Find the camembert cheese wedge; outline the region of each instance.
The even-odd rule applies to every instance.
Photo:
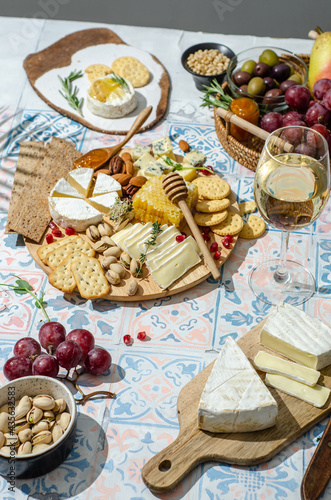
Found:
[[[240,348],[232,338],[228,337],[216,360],[200,399],[198,411],[198,427],[203,430],[214,432],[248,432],[261,430],[273,426],[276,422],[278,411],[278,407],[276,402]]]

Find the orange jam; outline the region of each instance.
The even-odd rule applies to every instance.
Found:
[[[101,78],[103,79],[98,79],[93,82],[90,88],[90,96],[102,102],[106,102],[107,98],[114,92],[118,97],[123,97],[123,91],[119,82],[117,82],[110,78]]]
[[[93,168],[98,166],[107,161],[108,157],[108,152],[102,149],[96,149],[92,151],[88,153],[87,153],[80,158],[76,160],[75,160],[74,164],[76,168]]]
[[[230,110],[236,115],[255,125],[258,125],[259,115],[259,108],[257,103],[254,100],[244,97],[233,99],[230,106]],[[230,134],[236,139],[241,142],[247,141],[251,137],[250,133],[235,125],[232,122],[230,125]]]

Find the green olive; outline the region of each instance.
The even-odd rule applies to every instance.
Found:
[[[268,64],[268,66],[272,67],[278,64],[279,64],[279,58],[277,54],[274,51],[270,49],[267,49],[263,51],[259,58],[259,61]]]
[[[249,94],[256,95],[264,95],[266,90],[266,85],[262,77],[254,77],[249,81],[247,90]]]
[[[256,64],[255,61],[251,60],[247,60],[243,65],[242,64],[241,71],[245,71],[251,74],[253,73],[254,68]]]
[[[302,79],[300,75],[294,73],[294,74],[289,77],[288,80],[292,80],[296,82],[300,85],[304,84],[303,83]]]

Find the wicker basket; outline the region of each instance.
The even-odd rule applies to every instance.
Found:
[[[264,141],[256,137],[252,137],[244,143],[241,143],[230,134],[230,123],[226,121],[216,114],[216,108],[214,108],[214,112],[215,128],[218,139],[223,147],[230,155],[233,158],[242,165],[251,170],[254,171],[256,170],[260,155],[264,145]],[[309,65],[309,55],[299,54],[299,56],[303,59],[307,66]],[[229,92],[228,82],[225,82],[222,86],[225,92]]]

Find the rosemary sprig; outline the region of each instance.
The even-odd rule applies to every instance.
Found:
[[[58,75],[60,81],[62,86],[62,90],[63,91],[59,90],[60,94],[66,99],[70,106],[82,116],[83,116],[82,109],[83,101],[84,103],[84,98],[79,99],[78,94],[79,90],[77,86],[73,87],[72,82],[79,78],[81,78],[83,75],[82,71],[75,70],[70,73],[68,77],[63,78]]]
[[[35,300],[34,305],[39,309],[41,309],[47,321],[51,321],[45,309],[46,304],[43,299],[44,299],[44,293],[41,291],[39,299],[36,294],[32,292],[33,288],[26,280],[21,279],[19,276],[14,276],[17,278],[16,285],[12,285],[4,283],[0,283],[0,286],[6,286],[13,289],[16,294],[21,295],[30,294]]]
[[[144,263],[146,259],[147,252],[150,246],[154,246],[156,243],[156,239],[161,232],[162,232],[160,223],[156,220],[153,224],[153,227],[151,235],[149,239],[145,242],[146,248],[145,252],[140,254],[140,255],[139,259],[141,264],[140,268],[136,271],[136,276],[140,276],[142,273],[142,266]]]
[[[113,72],[111,76],[111,79],[117,82],[123,87],[125,88],[128,87],[126,81],[121,77]]]
[[[191,165],[188,167],[184,167],[183,165],[176,163],[168,157],[164,157],[160,155],[157,156],[161,157],[165,162],[166,163],[173,168],[173,171],[186,169],[190,169],[194,168],[197,170],[205,170],[211,173],[212,174],[214,174],[214,172],[207,167],[203,166],[197,166],[195,167]]]
[[[221,107],[225,109],[229,109],[229,107],[233,99],[229,95],[225,93],[223,89],[216,79],[213,79],[209,86],[204,85],[206,90],[203,90],[204,94],[202,98],[202,102],[201,107]]]

